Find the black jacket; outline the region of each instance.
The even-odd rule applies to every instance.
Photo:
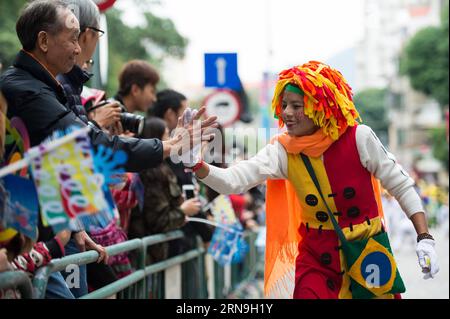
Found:
[[[184,225],[185,221],[185,215],[183,211],[180,207],[183,201],[181,188],[178,186],[176,177],[166,163],[162,163],[158,168],[148,169],[139,174],[141,180],[144,186],[144,203],[142,212],[137,206],[131,211],[128,233],[129,239],[140,238],[150,235],[166,232],[177,229]],[[166,259],[168,256],[168,243],[153,245],[148,248],[148,260],[152,263]]]
[[[62,87],[44,67],[28,53],[20,51],[13,66],[0,76],[0,89],[3,93],[8,103],[8,118],[20,117],[26,125],[30,138],[31,146],[35,146],[39,144],[55,130],[67,128],[74,125],[83,127],[89,124],[85,118],[79,116],[66,106],[67,101]],[[144,139],[113,137],[89,123],[92,128],[89,133],[92,145],[96,146],[102,144],[115,150],[124,150],[128,155],[128,161],[125,169],[130,172],[136,172],[159,165],[163,159],[163,149],[162,142],[157,139]]]
[[[188,251],[197,247],[196,235],[199,235],[204,243],[209,242],[212,238],[214,231],[214,227],[203,223],[191,222],[184,225],[181,229],[185,235],[183,238],[169,242],[169,257],[174,256]],[[193,184],[193,174],[187,171],[182,163],[175,164],[167,158],[166,162],[177,178],[177,182],[181,190],[184,184]],[[201,211],[193,217],[202,218],[206,219],[206,212]]]
[[[89,121],[87,112],[82,104],[81,94],[83,89],[84,84],[93,76],[87,72],[83,70],[76,64],[69,73],[65,74],[60,74],[56,77],[57,81],[61,84],[64,90],[67,101],[66,106],[70,109],[79,117],[85,122]]]

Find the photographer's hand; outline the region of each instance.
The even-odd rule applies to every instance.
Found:
[[[120,118],[121,110],[120,106],[118,102],[112,102],[100,107],[94,109],[88,113],[88,117],[98,123],[103,130],[118,122],[120,122]]]
[[[135,133],[128,131],[126,131],[122,133],[121,136],[126,137],[135,137]]]
[[[123,129],[120,121],[118,121],[107,128],[107,130],[112,136],[119,135],[123,134]]]

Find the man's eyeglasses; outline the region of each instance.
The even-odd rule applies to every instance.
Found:
[[[89,26],[87,27],[86,28],[86,29],[90,29],[98,33],[100,38],[102,36],[105,34],[105,31],[99,29],[94,27]]]
[[[88,61],[87,59],[82,67],[83,70],[89,73],[91,72],[94,65],[94,61],[93,59],[89,59]]]

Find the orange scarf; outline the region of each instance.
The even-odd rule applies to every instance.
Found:
[[[266,203],[266,220],[267,230],[266,239],[265,292],[266,296],[286,298],[292,298],[292,295],[295,283],[295,261],[298,254],[298,246],[301,240],[298,228],[301,223],[300,213],[301,208],[293,185],[287,180],[267,180]],[[271,140],[272,144],[276,139],[281,143],[288,153],[295,154],[303,153],[312,157],[320,157],[332,144],[335,140],[324,134],[323,130],[319,129],[313,134],[309,136],[293,137],[285,133],[277,136]],[[339,131],[339,137],[345,132],[347,127],[345,127]]]
[[[306,136],[297,137],[289,135],[287,132],[277,136],[276,138],[284,147],[288,153],[295,154],[303,153],[308,156],[313,157],[320,157],[328,148],[334,141],[330,136],[325,135],[322,129],[318,129],[314,134]]]

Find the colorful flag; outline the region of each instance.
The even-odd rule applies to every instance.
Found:
[[[138,203],[138,204],[140,211],[142,211],[144,206],[144,196],[145,188],[140,178],[139,174],[135,173],[134,172],[131,176],[130,191],[134,192],[136,196]]]
[[[223,227],[217,227],[214,233],[207,252],[220,264],[223,265],[240,262],[248,250],[248,246],[243,237],[243,228],[239,221],[236,217],[229,197],[224,195],[220,195],[210,204],[211,210],[216,223]]]
[[[5,117],[5,153],[3,157],[2,162],[3,166],[5,166],[18,161],[24,157],[25,152],[29,150],[30,146],[30,141],[28,133],[25,125],[21,119],[17,117],[14,117],[10,120]],[[19,175],[24,177],[28,176],[28,166],[24,166],[18,173]]]
[[[34,242],[37,238],[37,227],[39,208],[39,203],[34,184],[31,180],[14,175],[8,175],[0,179],[0,226],[3,228],[12,228],[33,240]]]
[[[89,127],[81,128],[70,128],[64,131],[58,131],[41,144],[28,150],[27,138],[22,140],[18,131],[24,130],[18,121],[12,128],[13,120],[8,125],[10,133],[9,137],[11,145],[19,150],[21,155],[17,158],[9,158],[9,165],[0,168],[0,177],[5,178],[0,187],[0,227],[17,229],[21,227],[22,233],[34,238],[33,228],[32,212],[37,212],[32,203],[38,202],[37,207],[41,207],[41,218],[44,226],[51,226],[56,233],[64,229],[70,229],[74,230],[106,227],[115,218],[120,217],[108,186],[121,181],[114,177],[124,172],[124,165],[128,159],[124,151],[114,151],[101,145],[94,153],[88,135]],[[30,165],[34,183],[28,180],[15,179],[9,175],[19,171],[24,174]],[[30,227],[26,227],[25,219]],[[32,201],[37,197],[38,201]]]
[[[104,183],[105,178],[95,167],[89,138],[86,129],[82,134],[78,134],[75,138],[49,150],[47,146],[63,138],[65,132],[56,132],[38,148],[46,150],[31,158],[32,172],[40,201],[43,224],[51,226],[55,232],[73,227],[77,218],[87,230],[93,224],[108,224],[113,215],[105,195]],[[94,214],[99,215],[91,218]]]

